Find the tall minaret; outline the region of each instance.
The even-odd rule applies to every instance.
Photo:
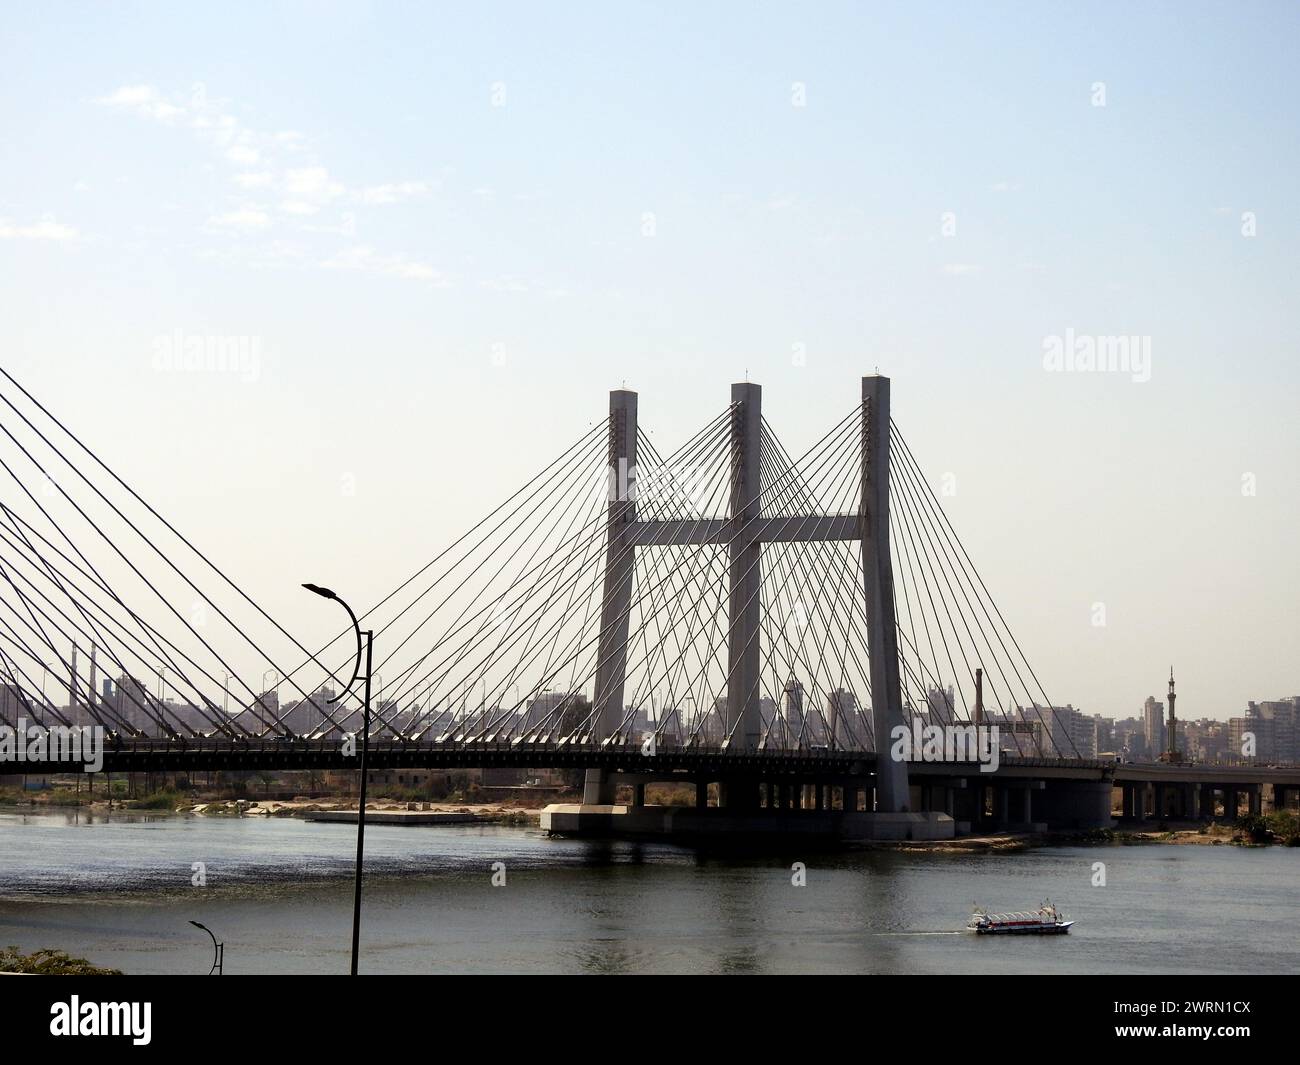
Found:
[[[1175,708],[1176,694],[1173,667],[1171,666],[1167,698],[1169,710],[1167,748],[1167,760],[1171,762],[1179,761],[1179,753],[1177,749],[1177,722]]]

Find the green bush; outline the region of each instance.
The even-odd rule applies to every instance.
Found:
[[[85,959],[71,957],[64,951],[45,949],[38,950],[28,955],[22,954],[15,945],[0,950],[0,972],[42,975],[122,975],[120,970],[95,966]]]
[[[1266,818],[1256,814],[1248,814],[1239,818],[1236,825],[1237,831],[1251,842],[1257,844],[1270,842],[1272,838],[1270,827]]]
[[[179,806],[187,804],[191,801],[189,797],[178,791],[167,789],[154,792],[143,798],[131,801],[131,808],[145,810],[174,810]]]

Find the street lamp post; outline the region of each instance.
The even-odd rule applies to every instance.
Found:
[[[214,960],[213,965],[208,975],[214,974],[219,975],[223,975],[224,953],[224,944],[217,941],[215,936],[212,931],[202,924],[193,920],[189,920],[190,924],[208,933],[212,939],[214,946]]]
[[[351,975],[358,975],[359,935],[361,903],[366,795],[367,788],[366,767],[370,714],[373,630],[361,630],[358,619],[349,605],[330,589],[304,582],[305,589],[324,598],[338,601],[347,612],[353,624],[357,640],[357,653],[353,674],[343,692],[331,699],[330,703],[340,701],[351,689],[360,671],[363,634],[365,638],[365,668],[362,741],[361,750],[356,869],[355,874],[351,958]]]

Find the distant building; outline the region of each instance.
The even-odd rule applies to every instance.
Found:
[[[1144,732],[1146,752],[1154,758],[1166,749],[1166,744],[1164,714],[1164,704],[1155,700],[1153,696],[1148,696],[1143,707]]]
[[[951,684],[945,689],[927,686],[926,699],[926,719],[928,724],[946,726],[954,723],[958,720],[955,708],[955,688]]]
[[[1228,761],[1229,739],[1227,722],[1208,719],[1200,719],[1195,721],[1179,721],[1181,740],[1185,757],[1195,762],[1208,763],[1220,763]]]
[[[1017,707],[1017,715],[1021,721],[1037,725],[1040,731],[1039,749],[1042,756],[1064,758],[1093,758],[1097,754],[1094,720],[1069,704],[1065,706],[1044,706],[1034,703],[1031,708]]]
[[[1298,737],[1297,706],[1300,696],[1288,699],[1248,703],[1247,718],[1255,721],[1271,723],[1271,728],[1264,726],[1271,733],[1272,747],[1268,756],[1270,761],[1281,763],[1300,763],[1300,749],[1297,745]]]
[[[808,745],[809,739],[805,731],[804,694],[803,685],[791,675],[784,688],[784,712],[783,716],[784,734],[784,745],[791,748]]]
[[[844,689],[836,689],[828,695],[826,711],[827,724],[830,734],[828,745],[838,749],[867,749],[868,737],[862,725],[861,712],[856,695],[852,692]]]
[[[1116,751],[1115,721],[1098,714],[1091,717],[1092,729],[1091,746],[1096,754]]]

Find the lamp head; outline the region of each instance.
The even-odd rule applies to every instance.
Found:
[[[302,587],[311,592],[327,599],[336,599],[337,595],[332,590],[309,583],[303,583]]]

